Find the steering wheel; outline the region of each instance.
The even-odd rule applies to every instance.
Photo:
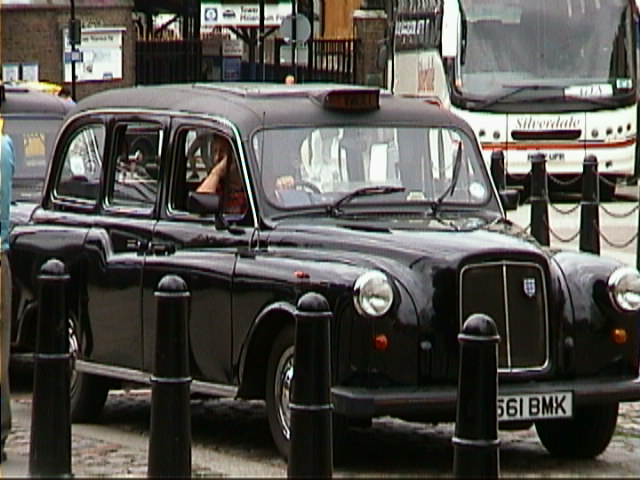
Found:
[[[314,184],[310,182],[302,180],[296,180],[293,185],[292,189],[310,192],[312,193],[321,194],[321,192],[319,188]]]

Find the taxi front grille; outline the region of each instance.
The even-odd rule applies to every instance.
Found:
[[[547,292],[544,273],[540,265],[524,262],[494,262],[468,265],[461,271],[460,286],[461,298],[460,311],[460,326],[473,313],[482,313],[491,317],[496,324],[500,338],[498,349],[498,367],[501,372],[536,371],[546,367],[548,359],[548,330]]]

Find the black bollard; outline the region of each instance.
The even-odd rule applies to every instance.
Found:
[[[287,473],[289,478],[302,477],[328,478],[332,476],[333,470],[332,445],[332,406],[330,402],[330,385],[331,381],[330,362],[330,325],[332,316],[327,300],[319,294],[310,292],[302,296],[297,304],[294,356],[294,370],[292,390],[290,400],[291,424],[290,450]]]
[[[598,161],[594,155],[587,155],[583,162],[582,187],[580,234],[579,247],[581,251],[585,251],[600,254],[599,212],[598,176],[597,169]]]
[[[639,271],[640,269],[640,234],[636,239],[636,267]],[[638,230],[640,230],[640,198],[638,198]],[[640,320],[640,312],[638,312],[638,317]]]
[[[505,190],[506,186],[506,171],[504,165],[504,152],[501,150],[496,150],[492,152],[491,157],[490,172],[495,185],[498,192]]]
[[[190,371],[188,349],[188,313],[190,294],[183,279],[175,275],[166,275],[160,280],[155,293],[157,305],[157,316],[152,383],[152,394],[148,464],[148,477],[191,477],[191,467]]]
[[[454,476],[458,478],[473,477],[486,477],[497,478],[499,474],[499,448],[497,412],[497,363],[499,338],[495,323],[489,316],[482,314],[475,314],[468,317],[463,326],[462,331],[458,336],[460,347],[460,356],[455,433],[452,441],[454,448]]]
[[[546,246],[550,245],[548,213],[548,195],[545,154],[540,153],[531,155],[532,172],[531,179],[531,195],[530,199],[531,205],[531,233],[537,239],[539,243]]]
[[[64,263],[57,259],[50,259],[41,268],[38,277],[39,286],[37,327],[36,334],[36,349],[34,355],[34,374],[29,461],[29,476],[34,477],[71,477],[71,434],[70,411],[70,364],[68,318],[66,299],[66,285],[69,279]]]

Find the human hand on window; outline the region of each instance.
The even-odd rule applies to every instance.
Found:
[[[289,190],[294,188],[295,182],[293,176],[289,175],[284,175],[286,176],[281,176],[277,178],[275,188],[277,193],[283,190]]]
[[[227,157],[224,157],[217,163],[207,176],[201,183],[196,190],[196,192],[201,193],[208,193],[213,194],[218,193],[218,190],[221,184],[222,179],[226,170],[227,161]]]

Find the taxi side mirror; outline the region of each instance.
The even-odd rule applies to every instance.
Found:
[[[187,210],[190,212],[202,215],[207,215],[218,214],[220,207],[220,198],[218,195],[209,193],[189,192],[187,199]]]
[[[505,211],[509,211],[516,210],[519,204],[520,191],[516,189],[505,189],[498,192],[502,206]]]

